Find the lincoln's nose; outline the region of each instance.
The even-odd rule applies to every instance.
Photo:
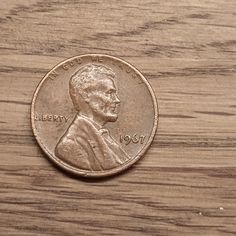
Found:
[[[113,101],[117,104],[121,103],[120,102],[120,100],[116,94],[115,96],[115,101]]]

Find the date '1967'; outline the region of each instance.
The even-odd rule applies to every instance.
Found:
[[[143,144],[146,136],[142,135],[139,135],[139,136],[136,134],[132,135],[133,136],[129,135],[120,135],[120,143],[123,143],[124,141],[125,145],[131,144],[129,143],[139,144],[137,143],[142,144]]]

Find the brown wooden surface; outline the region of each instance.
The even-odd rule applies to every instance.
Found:
[[[41,236],[110,235],[148,235],[225,236],[236,235],[236,68],[235,64],[236,54],[236,0],[196,0],[126,1],[26,0],[1,0],[0,5],[0,202],[0,236]],[[118,176],[97,181],[86,181],[69,176],[53,166],[39,148],[32,134],[30,123],[30,106],[33,93],[37,85],[47,71],[57,63],[69,57],[85,53],[103,53],[121,57],[137,67],[146,77],[154,88],[159,103],[160,117],[159,128],[153,144],[144,158],[128,171]]]

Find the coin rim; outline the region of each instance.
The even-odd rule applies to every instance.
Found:
[[[45,75],[36,88],[33,97],[30,110],[31,116],[31,122],[33,133],[38,143],[42,150],[46,153],[50,160],[63,169],[69,172],[78,176],[96,178],[109,176],[117,174],[129,168],[143,156],[150,146],[154,138],[157,128],[159,117],[159,113],[157,100],[154,92],[150,84],[147,80],[137,68],[131,64],[120,58],[105,54],[98,54],[95,53],[91,54],[84,54],[71,57],[61,62],[56,65]],[[153,101],[154,113],[154,117],[153,128],[150,136],[148,141],[145,145],[142,150],[138,152],[136,156],[127,162],[118,167],[112,169],[100,171],[90,171],[77,168],[70,165],[66,163],[50,153],[47,148],[43,143],[37,133],[34,120],[35,104],[36,99],[42,85],[48,78],[48,76],[51,72],[65,63],[73,60],[77,58],[88,57],[88,56],[92,57],[93,56],[98,56],[110,58],[116,61],[120,61],[133,69],[140,76],[147,86],[150,93]]]

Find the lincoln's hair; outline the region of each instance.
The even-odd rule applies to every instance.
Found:
[[[85,98],[87,93],[91,92],[96,90],[97,85],[100,81],[104,80],[104,77],[112,79],[112,81],[115,76],[115,73],[110,69],[106,67],[101,65],[90,64],[82,67],[72,75],[72,76],[69,83],[69,90],[71,98],[73,102],[75,101],[75,97],[79,94],[82,98]]]

